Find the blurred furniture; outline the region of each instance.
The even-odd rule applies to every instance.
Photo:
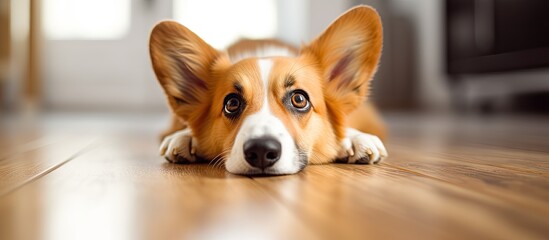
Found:
[[[447,35],[447,72],[453,75],[498,72],[544,67],[549,67],[549,13],[549,1],[544,0],[514,1],[482,0],[448,0],[446,7]]]
[[[549,15],[549,1],[541,0],[518,1],[484,0],[447,0],[445,9],[446,19],[446,69],[454,86],[457,101],[460,106],[468,109],[486,106],[490,108],[509,108],[513,103],[513,97],[519,94],[540,93],[549,91]]]
[[[4,90],[6,79],[8,78],[8,74],[10,51],[10,29],[11,31],[10,22],[10,0],[0,0],[0,110],[4,103]]]

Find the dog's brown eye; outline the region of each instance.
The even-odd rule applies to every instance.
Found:
[[[244,110],[246,106],[246,102],[244,98],[240,95],[235,93],[231,93],[226,96],[224,100],[224,103],[222,111],[227,118],[232,120],[237,119]]]
[[[291,91],[286,93],[282,100],[287,109],[296,116],[298,117],[308,112],[313,108],[312,104],[308,95],[306,91],[299,89],[295,89],[297,90]]]
[[[308,105],[309,104],[307,99],[304,95],[304,94],[297,92],[298,93],[294,93],[291,97],[291,102],[294,107],[299,109],[306,108]]]
[[[237,98],[230,98],[228,101],[227,99],[224,109],[225,112],[230,114],[231,113],[237,112],[240,108],[241,103],[239,99]]]

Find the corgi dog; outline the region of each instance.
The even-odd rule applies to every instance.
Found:
[[[309,164],[321,164],[335,162],[358,164],[377,163],[388,154],[381,140],[385,134],[385,128],[373,106],[365,101],[369,91],[370,82],[377,68],[382,48],[382,27],[379,15],[372,7],[359,6],[351,9],[339,17],[316,39],[298,49],[276,40],[243,40],[232,45],[225,51],[216,50],[185,26],[173,21],[164,21],[157,24],[152,31],[150,38],[150,54],[155,74],[166,95],[172,114],[172,126],[164,133],[159,153],[171,162],[223,161],[226,169],[230,173],[248,175],[260,174],[275,175],[297,173]]]

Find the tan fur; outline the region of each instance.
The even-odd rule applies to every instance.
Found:
[[[360,131],[378,136],[382,141],[385,141],[387,137],[387,130],[385,125],[382,119],[374,105],[369,102],[365,102],[367,103],[361,105],[347,117],[347,125]]]
[[[369,89],[369,83],[376,70],[381,52],[382,32],[379,17],[374,9],[367,7],[358,7],[350,10],[332,23],[328,29],[310,44],[303,47],[296,58],[282,57],[274,57],[269,83],[273,92],[263,93],[256,57],[247,59],[232,64],[228,55],[260,48],[266,45],[287,46],[290,51],[296,49],[273,40],[263,40],[259,41],[243,40],[233,45],[225,52],[215,50],[184,26],[174,22],[161,22],[153,30],[150,41],[151,57],[155,73],[166,94],[173,113],[171,126],[163,135],[163,137],[186,127],[191,127],[194,136],[198,141],[198,153],[203,157],[211,159],[223,156],[232,146],[243,119],[261,108],[263,94],[269,94],[269,108],[284,124],[298,145],[307,150],[310,163],[327,163],[335,160],[340,147],[339,143],[344,136],[344,127],[354,127],[362,131],[385,137],[385,129],[374,107],[370,104],[364,105]],[[292,116],[278,100],[287,89],[284,89],[284,83],[290,75],[296,82],[291,88],[305,90],[311,98],[313,110],[298,118]],[[248,104],[238,120],[234,121],[228,119],[222,114],[224,96],[235,92],[234,83],[241,85],[244,90],[243,97]]]

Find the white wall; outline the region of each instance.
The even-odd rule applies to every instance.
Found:
[[[148,46],[149,32],[157,21],[171,17],[171,1],[132,1],[131,27],[128,35],[118,40],[44,40],[42,59],[43,64],[42,68],[44,80],[44,98],[46,107],[57,109],[86,110],[93,109],[109,110],[122,109],[134,110],[151,109],[165,109],[165,99],[153,73],[149,59]],[[152,8],[148,8],[147,4],[151,4]]]
[[[310,11],[309,22],[309,36],[313,38],[320,34],[324,30],[338,17],[343,13],[347,11],[352,5],[352,1],[348,0],[311,0],[309,6]]]
[[[312,40],[325,30],[336,18],[349,9],[352,5],[352,0],[278,0],[278,26],[277,37],[296,46],[301,46],[301,44],[310,42]]]

